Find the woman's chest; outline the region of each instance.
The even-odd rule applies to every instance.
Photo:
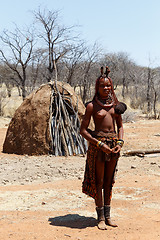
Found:
[[[96,119],[101,119],[113,117],[114,113],[114,108],[112,107],[113,108],[106,109],[102,108],[96,109],[95,110],[93,113],[93,117],[96,121]]]

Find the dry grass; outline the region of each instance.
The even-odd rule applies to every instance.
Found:
[[[16,87],[12,89],[11,95],[10,99],[8,96],[7,98],[7,90],[4,83],[0,89],[0,93],[4,93],[3,94],[4,97],[1,97],[1,101],[3,117],[9,117],[9,118],[13,117],[14,114],[16,110],[21,104],[23,102],[22,97],[19,96],[18,91]],[[134,121],[137,116],[137,115],[141,114],[141,111],[136,109],[136,110],[131,108],[131,102],[129,97],[127,97],[124,99],[122,98],[121,93],[122,90],[120,86],[115,90],[115,92],[120,102],[121,101],[122,101],[126,103],[128,108],[127,109],[126,113],[123,116],[123,121],[125,122],[129,122]],[[76,88],[76,93],[79,94],[80,94],[80,89],[78,88]],[[94,88],[93,86],[91,90],[93,94],[91,95],[94,95]],[[157,110],[159,106],[159,108],[160,110],[160,106],[157,105]],[[2,94],[0,95],[2,96]]]
[[[1,105],[3,117],[13,117],[14,114],[16,110],[21,104],[23,102],[22,97],[19,96],[18,92],[16,87],[12,89],[11,93],[11,97],[8,97],[7,94],[7,90],[4,84],[3,84],[1,88],[0,87],[1,99]]]

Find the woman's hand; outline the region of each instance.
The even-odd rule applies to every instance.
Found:
[[[110,149],[109,146],[107,144],[103,144],[103,147],[102,145],[101,150],[107,154],[111,153],[112,151],[111,147]]]
[[[116,145],[113,149],[112,147],[112,152],[115,153],[117,153],[121,151],[121,146],[120,145]]]

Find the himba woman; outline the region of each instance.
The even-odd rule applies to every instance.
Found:
[[[87,140],[89,141],[89,145],[87,153],[87,157],[85,170],[84,179],[82,187],[82,191],[86,194],[94,198],[96,207],[98,222],[97,227],[102,230],[108,229],[106,225],[117,227],[117,225],[111,221],[110,214],[110,207],[111,201],[112,187],[114,183],[114,176],[118,159],[120,155],[120,151],[124,143],[123,138],[124,133],[121,115],[126,109],[126,105],[123,103],[119,103],[114,92],[113,85],[111,80],[108,76],[110,71],[108,67],[106,67],[106,71],[104,74],[102,66],[100,77],[96,81],[95,91],[95,95],[92,101],[87,104],[85,114],[81,124],[80,134]],[[94,132],[88,128],[91,118],[93,117],[95,128]]]

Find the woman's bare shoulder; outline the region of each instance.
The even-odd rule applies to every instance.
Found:
[[[93,101],[90,101],[85,104],[86,109],[90,109],[93,108]]]

